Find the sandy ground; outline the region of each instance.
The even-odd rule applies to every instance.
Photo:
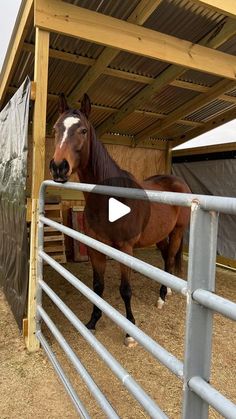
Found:
[[[28,354],[24,347],[24,344],[4,297],[0,292],[0,419],[25,418],[76,418],[77,414],[42,350],[35,354]],[[182,383],[140,346],[130,349],[123,345],[123,332],[104,315],[97,327],[96,336],[156,401],[170,418],[179,418],[181,414],[181,405]],[[158,284],[134,272],[132,276],[133,292],[133,310],[137,325],[178,358],[183,360],[185,316],[185,299],[179,295],[175,294],[169,298],[163,310],[159,311],[155,306],[157,296]],[[65,337],[118,413],[123,418],[140,419],[148,416],[93,351],[49,300],[45,296],[44,306]],[[219,390],[236,402],[236,366],[235,323],[216,314],[214,318],[212,368],[211,383]],[[84,322],[90,318],[91,304],[62,278],[48,267],[45,267],[45,278],[48,283],[78,316]],[[105,418],[103,414],[84,384],[62,352],[46,328],[44,327],[45,334],[58,357],[64,366],[92,418]],[[113,261],[108,261],[104,298],[123,314],[124,308],[119,293],[119,273],[117,264]],[[217,293],[236,302],[236,289],[235,272],[217,268]],[[91,287],[92,279],[90,263],[67,264],[68,269],[79,276],[82,281]],[[155,250],[138,251],[136,256],[161,267],[161,259],[157,258],[156,251]],[[213,419],[222,417],[211,409],[209,417]]]

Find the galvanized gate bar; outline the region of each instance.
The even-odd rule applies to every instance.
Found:
[[[220,296],[216,295],[211,292],[202,289],[198,289],[193,292],[192,296],[193,300],[214,311],[219,313],[232,320],[236,321],[236,303],[235,303],[224,298]]]
[[[81,281],[52,258],[43,251],[39,251],[39,255],[62,276],[92,302],[98,307],[120,327],[133,337],[147,350],[164,365],[168,368],[176,375],[182,379],[183,375],[183,364],[175,356],[171,354],[141,330],[127,319],[115,309],[88,287]]]
[[[230,198],[157,191],[146,191],[146,197],[141,190],[134,189],[93,185],[77,183],[57,184],[52,181],[46,181],[41,184],[39,202],[39,228],[38,275],[39,285],[37,297],[36,333],[73,401],[82,417],[89,417],[83,406],[79,410],[80,402],[64,372],[41,332],[41,315],[59,338],[63,346],[68,344],[41,306],[42,289],[44,290],[61,311],[108,365],[150,415],[154,418],[166,418],[166,416],[155,403],[112,356],[50,288],[42,279],[42,264],[43,260],[47,261],[55,270],[98,307],[120,327],[133,337],[158,360],[180,378],[184,380],[184,396],[183,419],[207,419],[209,404],[226,417],[232,419],[236,417],[236,405],[229,400],[207,383],[210,373],[212,324],[213,310],[233,320],[236,320],[236,304],[228,300],[214,294],[217,229],[218,225],[218,211],[229,214],[236,214],[236,198]],[[47,186],[86,192],[92,192],[114,196],[145,200],[167,204],[191,207],[191,217],[188,282],[167,273],[127,254],[123,253],[85,235],[44,217],[44,193]],[[61,265],[43,251],[43,228],[44,224],[48,225],[87,245],[154,280],[187,296],[187,311],[184,372],[182,362],[175,357],[129,321]]]
[[[48,327],[52,334],[56,339],[59,344],[68,357],[78,373],[84,381],[98,403],[108,418],[119,419],[119,417],[113,408],[110,403],[101,391],[90,375],[85,368],[75,353],[71,348],[61,333],[50,318],[42,307],[37,306],[37,310],[40,316]]]
[[[81,417],[85,419],[89,419],[91,418],[83,404],[79,398],[77,394],[70,381],[65,373],[56,357],[51,348],[47,342],[41,331],[38,331],[36,334],[37,337],[45,351],[55,370],[58,376],[62,382],[66,389],[68,394],[70,397],[76,409],[80,416]]]
[[[138,259],[134,257],[124,253],[88,236],[56,222],[49,219],[43,216],[39,216],[39,220],[43,223],[56,229],[90,247],[100,252],[125,265],[154,280],[159,283],[161,283],[182,294],[185,295],[187,291],[187,283],[186,281],[164,271]]]
[[[209,404],[216,410],[225,418],[230,419],[236,419],[236,405],[229,400],[213,387],[200,377],[192,377],[189,382],[189,386],[195,393]]]
[[[46,187],[49,186],[57,188],[60,188],[85,192],[92,192],[98,194],[108,195],[120,197],[126,197],[132,199],[148,200],[152,202],[166,203],[165,204],[191,207],[192,203],[196,202],[200,205],[202,209],[209,211],[213,210],[227,214],[236,214],[236,199],[229,197],[212,196],[193,194],[188,194],[173,192],[155,191],[145,190],[145,194],[138,189],[121,187],[104,186],[92,184],[88,184],[72,182],[68,182],[62,185],[50,180],[46,180],[41,185],[40,193],[39,197],[43,199],[44,192]]]
[[[212,330],[213,312],[210,310],[198,304],[192,299],[192,295],[195,290],[200,287],[210,291],[214,291],[215,283],[216,247],[218,223],[218,213],[213,211],[209,212],[203,211],[197,203],[193,203],[191,209],[190,239],[189,246],[188,285],[186,327],[185,350],[184,375],[184,394],[183,419],[208,419],[208,404],[204,401],[189,388],[188,383],[193,376],[200,376],[208,382],[210,373],[210,368],[212,337]]]
[[[109,367],[122,383],[137,400],[144,408],[151,417],[168,418],[157,405],[146,393],[132,377],[110,353],[105,347],[87,328],[72,311],[57,295],[43,280],[39,280],[39,285],[48,296],[66,317],[71,323],[75,328],[85,339]]]

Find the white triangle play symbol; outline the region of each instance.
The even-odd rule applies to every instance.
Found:
[[[127,214],[131,211],[130,207],[113,198],[109,198],[109,200],[108,217],[110,222],[113,222],[121,218]]]

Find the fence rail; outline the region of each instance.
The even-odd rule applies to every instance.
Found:
[[[158,360],[184,382],[183,409],[183,419],[207,419],[209,404],[227,418],[236,418],[236,405],[221,394],[209,384],[212,335],[212,320],[214,311],[219,313],[231,319],[236,321],[236,304],[215,294],[215,267],[218,220],[218,213],[236,214],[236,198],[231,198],[153,191],[146,191],[146,196],[136,189],[92,185],[77,183],[56,184],[51,181],[44,181],[41,186],[39,200],[38,268],[37,315],[36,335],[44,348],[74,403],[80,416],[88,418],[89,414],[79,399],[42,333],[41,328],[41,319],[45,322],[77,370],[84,377],[85,381],[108,418],[118,417],[116,412],[86,371],[55,325],[42,307],[42,292],[46,293],[72,324],[78,332],[82,335],[152,418],[167,418],[166,414],[159,407],[97,339],[91,333],[47,284],[43,279],[43,259],[45,261],[132,337]],[[187,282],[175,276],[161,270],[83,234],[49,219],[44,216],[45,190],[49,186],[101,194],[138,199],[147,199],[154,202],[191,207],[191,215],[188,278]],[[51,257],[43,249],[43,229],[44,225],[50,226],[67,235],[135,270],[153,280],[173,289],[186,297],[187,309],[184,364],[129,321]]]

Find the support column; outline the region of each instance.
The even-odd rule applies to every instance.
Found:
[[[170,143],[170,141],[167,141],[166,147],[165,158],[165,173],[169,175],[170,173],[171,175],[172,163],[172,147]]]
[[[191,210],[190,240],[189,247],[188,282],[187,306],[186,325],[185,351],[184,366],[184,394],[183,419],[208,419],[208,404],[189,388],[188,383],[191,378],[195,376],[199,376],[208,382],[210,375],[213,311],[202,306],[193,300],[192,295],[195,290],[200,288],[214,293],[215,287],[216,246],[217,242],[218,218],[218,213],[213,211],[209,212],[202,210],[197,202],[193,202]]]
[[[37,257],[38,247],[37,243],[38,221],[38,197],[40,185],[44,179],[45,157],[46,116],[47,96],[48,70],[49,48],[49,39],[50,33],[46,31],[36,28],[35,51],[34,79],[36,86],[36,92],[34,108],[33,129],[33,158],[32,181],[32,190],[31,194],[32,200],[32,214],[31,221],[30,244],[30,256],[29,279],[28,304],[28,334],[26,342],[28,351],[34,351],[39,349],[39,343],[35,336],[36,324],[36,299],[37,277]]]

